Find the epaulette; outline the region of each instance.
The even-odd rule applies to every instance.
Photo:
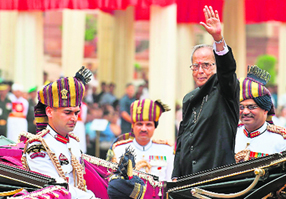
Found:
[[[34,134],[27,132],[20,132],[18,138],[18,143],[21,142],[26,143],[26,141],[35,136]]]
[[[128,140],[122,140],[117,142],[113,144],[112,149],[113,150],[118,146],[132,142],[134,141],[131,139]]]
[[[79,138],[73,133],[69,133],[69,137],[74,139],[78,142],[80,142]]]
[[[158,144],[162,144],[172,146],[172,144],[170,144],[167,140],[157,139],[153,139],[152,142]]]
[[[48,129],[45,129],[41,131],[36,134],[36,136],[43,137],[50,132],[49,131]]]
[[[123,134],[117,137],[116,141],[114,143],[118,142],[119,141],[132,139],[132,141],[135,137],[133,133],[126,133],[124,134]]]
[[[286,128],[284,127],[277,126],[275,125],[268,125],[267,128],[268,131],[279,134],[285,139],[286,139]]]
[[[35,135],[36,134],[34,134],[27,132],[21,132],[18,137],[18,142],[22,142],[26,143],[28,140],[29,142],[30,143],[37,141],[41,142],[39,141],[42,141],[39,139],[43,137],[50,132],[48,131],[50,130],[45,129],[43,130]]]

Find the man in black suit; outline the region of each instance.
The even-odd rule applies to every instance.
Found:
[[[205,6],[203,11],[206,19],[206,23],[202,22],[200,23],[214,39],[214,46],[204,45],[198,45],[194,47],[191,58],[192,63],[191,68],[194,81],[196,82],[197,88],[186,95],[183,100],[183,119],[180,125],[177,141],[177,146],[174,163],[174,168],[172,178],[174,181],[178,177],[217,167],[235,162],[234,155],[234,149],[236,130],[239,119],[239,83],[235,74],[236,68],[236,63],[232,54],[231,48],[227,46],[222,35],[221,29],[221,25],[218,12],[213,10],[211,6]]]

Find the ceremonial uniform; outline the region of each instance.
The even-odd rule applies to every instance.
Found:
[[[147,145],[143,146],[139,145],[136,141],[136,139],[132,140],[127,140],[120,141],[115,144],[113,149],[117,163],[120,157],[124,154],[126,148],[130,147],[134,149],[136,157],[135,160],[136,164],[136,168],[144,172],[150,173],[154,175],[158,176],[160,181],[171,181],[171,176],[173,168],[173,163],[174,157],[173,152],[173,148],[165,142],[154,141],[150,141]]]
[[[173,168],[174,152],[173,147],[170,146],[167,141],[161,140],[153,140],[151,139],[156,128],[158,124],[158,121],[162,113],[170,110],[168,106],[164,104],[159,100],[154,101],[149,99],[145,99],[141,100],[137,100],[132,103],[130,107],[130,111],[132,124],[132,128],[131,133],[127,133],[120,136],[112,146],[112,151],[108,152],[107,158],[112,160],[114,162],[118,162],[120,158],[124,153],[126,148],[130,147],[135,150],[136,157],[135,159],[136,165],[136,169],[158,176],[160,181],[171,181],[171,176]]]
[[[85,89],[85,85],[90,79],[91,72],[82,67],[76,74],[75,77],[69,77],[61,78],[45,86],[38,91],[38,103],[35,107],[35,118],[37,130],[38,133],[27,140],[22,159],[23,165],[27,168],[53,177],[59,182],[67,182],[69,185],[69,190],[73,199],[91,199],[95,198],[94,194],[90,191],[86,189],[85,181],[83,177],[84,170],[79,143],[79,139],[70,132],[74,130],[74,125],[76,124]],[[54,132],[56,128],[58,132]]]
[[[9,115],[7,123],[7,138],[13,140],[11,141],[17,142],[18,136],[20,132],[27,132],[28,128],[28,124],[26,118],[28,111],[28,109],[29,105],[27,100],[22,97],[17,98],[15,97],[14,96],[11,100],[12,102],[12,111]]]
[[[81,149],[83,153],[86,153],[87,148],[86,147],[86,139],[85,124],[87,113],[87,106],[83,101],[80,108],[80,114],[79,112],[78,120],[73,132],[75,135],[79,137],[80,143],[80,149]]]
[[[241,125],[237,129],[235,148],[235,156],[236,162],[246,161],[255,158],[266,156],[270,154],[282,152],[282,151],[286,150],[286,140],[285,128],[273,125],[272,117],[275,113],[270,91],[265,86],[270,78],[270,74],[266,71],[261,69],[257,66],[249,66],[246,78],[239,78],[240,86],[240,115]]]
[[[81,157],[79,142],[77,137],[70,133],[68,137],[66,138],[58,134],[48,125],[47,129],[37,134],[43,139],[45,143],[35,136],[35,140],[31,139],[27,145],[25,153],[26,160],[28,165],[31,170],[47,175],[56,179],[57,182],[62,183],[67,181],[69,185],[69,191],[71,192],[72,198],[81,198],[85,199],[95,197],[91,191],[84,191],[77,187],[75,187],[79,185],[84,186],[81,188],[85,188],[85,182],[82,175],[84,172],[84,167],[81,167],[80,163],[83,163],[83,159]],[[51,159],[48,153],[53,153],[56,158],[58,163]],[[62,169],[65,179],[58,173],[58,169]],[[74,163],[72,161],[72,156],[74,156],[78,162]],[[49,148],[45,148],[45,144]],[[74,167],[79,167],[78,170]],[[54,166],[56,163],[57,167]]]
[[[286,150],[286,134],[284,134],[285,138],[284,140],[283,135],[283,128],[285,133],[285,128],[281,127],[278,127],[279,129],[274,132],[272,131],[275,131],[271,129],[277,129],[277,127],[277,126],[269,124],[265,122],[262,127],[253,132],[249,132],[246,130],[244,125],[239,126],[237,130],[235,149],[235,153],[237,153],[243,150],[249,150],[248,158],[246,159],[251,159],[259,157],[262,157],[267,155],[281,152]]]

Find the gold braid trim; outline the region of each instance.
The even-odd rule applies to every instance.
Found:
[[[168,140],[158,139],[153,139],[152,142],[158,144],[163,144],[167,145],[172,146],[171,142],[170,144]]]
[[[34,142],[32,141],[36,141],[41,142],[47,153],[51,160],[59,175],[61,177],[68,183],[67,178],[66,178],[64,173],[59,162],[59,161],[55,155],[50,149],[43,138],[41,137],[41,133],[38,134],[28,140],[25,145],[24,152],[23,152],[25,155],[27,148],[28,144]],[[22,157],[21,159],[23,164],[24,165],[26,169],[30,170],[30,169],[27,164],[26,157],[24,158]],[[45,133],[47,132],[43,132],[43,134]],[[26,162],[23,163],[23,161],[24,161]]]
[[[71,149],[69,149],[71,154],[71,162],[72,166],[76,173],[76,178],[73,179],[76,180],[77,180],[77,188],[82,189],[80,190],[86,191],[86,184],[83,176],[82,165],[80,163],[73,154],[72,155]]]
[[[78,142],[80,142],[80,140],[75,134],[70,132],[69,134],[69,138],[70,137],[74,139]]]
[[[36,141],[41,142],[46,151],[50,158],[60,177],[62,178],[68,183],[67,179],[63,171],[59,161],[58,159],[48,146],[42,136],[46,135],[49,131],[45,130],[33,136],[26,142],[24,150],[24,153],[26,153],[27,148],[28,144],[34,142],[32,141]],[[72,166],[76,172],[77,176],[77,187],[82,190],[85,191],[86,191],[85,181],[83,177],[82,165],[79,162],[76,158],[71,152],[71,150],[70,149],[71,157],[71,161]],[[30,170],[27,163],[26,157],[22,156],[21,161],[22,159],[22,163],[26,169]]]
[[[108,152],[107,157],[108,162],[109,160],[114,163],[117,163],[117,158],[114,152],[114,149],[118,146],[129,143],[133,141],[133,139],[129,138],[130,139],[122,140],[121,140],[117,142],[112,145],[112,150],[109,149]]]
[[[113,150],[118,146],[132,142],[133,142],[133,139],[128,139],[126,140],[121,140],[113,144],[112,149]]]
[[[19,188],[21,189],[17,189],[12,191],[2,192],[0,192],[0,196],[8,196],[13,195],[22,191],[24,188]]]
[[[40,197],[45,198],[50,199],[56,197],[54,198],[59,198],[59,194],[58,194],[54,191],[57,191],[65,195],[67,195],[70,193],[67,190],[60,186],[56,185],[57,186],[53,186],[45,188],[39,191],[32,192],[28,195],[19,196],[17,197],[12,197],[15,199],[22,199],[33,198],[38,199],[39,197],[37,196],[42,196]],[[44,194],[52,194],[54,197],[49,196]]]
[[[115,172],[117,168],[118,164],[117,163],[113,163],[96,157],[85,154],[83,154],[84,159],[89,162],[95,165],[104,167],[113,171],[110,172]],[[138,176],[140,178],[145,180],[149,182],[150,185],[154,188],[158,187],[161,189],[163,186],[163,182],[161,181],[155,181],[152,176],[137,170],[134,170],[134,175]]]
[[[145,160],[141,160],[136,163],[136,168],[134,169],[139,170],[142,168],[145,168],[145,172],[148,173],[150,172],[152,166]]]
[[[285,139],[286,139],[286,128],[274,125],[268,125],[267,128],[268,131],[279,134],[280,135]]]
[[[242,150],[235,154],[235,157],[236,163],[243,161],[247,161],[249,158],[250,150],[245,149],[243,150]]]

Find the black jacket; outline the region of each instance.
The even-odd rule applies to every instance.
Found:
[[[235,162],[234,155],[235,138],[237,126],[239,119],[239,82],[235,74],[236,64],[230,47],[229,52],[223,56],[215,55],[216,60],[217,72],[201,87],[194,90],[186,95],[183,100],[183,119],[180,125],[177,141],[177,146],[174,163],[174,168],[172,177],[178,177],[217,167]]]

